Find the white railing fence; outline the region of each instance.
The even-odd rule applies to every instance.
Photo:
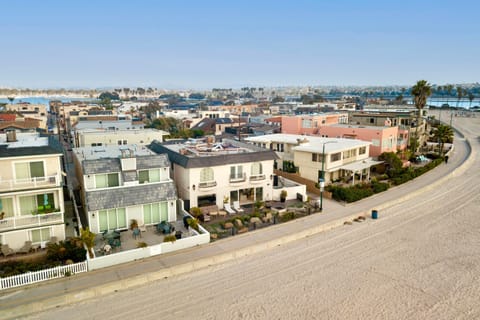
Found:
[[[30,272],[18,275],[2,278],[0,278],[0,290],[5,289],[26,285],[39,282],[62,277],[73,275],[77,273],[88,272],[87,261],[79,263],[51,268],[34,272]]]

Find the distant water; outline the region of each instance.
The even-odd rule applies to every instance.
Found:
[[[15,98],[13,101],[14,104],[17,103],[25,102],[33,104],[38,104],[49,105],[49,101],[54,100],[59,100],[63,102],[80,101],[89,101],[93,99],[87,98],[82,98],[60,97],[26,97],[24,98]],[[0,103],[10,103],[10,101],[6,98],[0,98]]]
[[[437,106],[440,107],[445,104],[447,104],[451,107],[456,107],[467,108],[476,106],[480,106],[480,99],[474,99],[470,105],[470,100],[466,99],[463,99],[459,101],[457,99],[453,98],[448,99],[444,98],[434,98],[432,99],[428,99],[427,105]]]

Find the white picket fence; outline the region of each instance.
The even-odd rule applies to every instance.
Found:
[[[79,263],[51,268],[34,272],[30,272],[10,277],[0,278],[0,290],[21,286],[39,282],[48,280],[67,276],[88,271],[87,261]]]

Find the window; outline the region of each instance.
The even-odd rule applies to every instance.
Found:
[[[320,154],[312,153],[312,162],[322,162],[323,158],[322,154]]]
[[[25,182],[30,181],[34,179],[39,180],[43,180],[45,177],[44,165],[43,161],[37,161],[35,162],[23,162],[15,164],[15,174],[16,180],[20,180],[20,182]]]
[[[366,153],[366,147],[360,147],[359,150],[359,155],[362,155]]]
[[[302,128],[311,128],[312,126],[312,121],[309,119],[302,119]]]
[[[112,173],[108,174],[101,174],[95,175],[95,184],[96,188],[101,188],[114,187],[119,186],[119,182],[118,173]]]
[[[42,194],[26,196],[19,196],[20,208],[20,215],[30,215],[33,213],[42,213],[48,210],[55,208],[54,201],[54,196],[52,192],[48,194]]]
[[[370,118],[369,120],[370,124],[373,124],[374,122],[374,118]]]
[[[157,203],[154,203],[143,205],[143,213],[144,223],[147,224],[151,224],[158,223],[162,221],[168,221],[168,206],[167,202],[161,202]]]
[[[111,230],[119,229],[127,227],[126,220],[126,212],[125,208],[115,208],[117,209],[99,210],[99,225],[100,231]]]
[[[152,169],[148,170],[140,170],[138,173],[139,178],[139,182],[140,184],[152,182],[159,182],[160,180],[160,169]]]
[[[200,172],[200,182],[209,182],[214,181],[214,172],[212,168],[203,168]]]
[[[13,217],[14,215],[13,202],[13,198],[0,198],[0,212],[3,212],[4,214],[4,218]]]
[[[356,156],[356,149],[351,149],[353,150],[348,150],[343,152],[343,158],[346,159],[351,158]]]
[[[262,170],[262,164],[259,162],[255,162],[257,163],[253,163],[251,167],[251,175],[253,176],[257,175],[261,175],[263,173]]]
[[[92,143],[91,146],[94,147],[98,146],[102,146],[102,143]]]
[[[30,233],[32,243],[38,243],[48,241],[50,240],[50,234],[51,236],[50,228],[46,227],[48,228],[42,228],[34,230],[31,231],[31,235]]]
[[[119,140],[117,141],[118,145],[123,145],[121,144],[126,145],[127,144],[127,140]]]
[[[230,169],[230,179],[242,179],[243,177],[243,166],[239,165],[240,166],[231,166]]]
[[[341,160],[341,153],[339,152],[337,153],[331,154],[331,156],[329,157],[331,157],[330,161],[333,162]]]

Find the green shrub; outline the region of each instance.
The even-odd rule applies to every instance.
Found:
[[[80,262],[86,260],[86,249],[82,246],[77,246],[75,241],[61,241],[58,243],[52,243],[48,244],[47,249],[47,259],[52,262],[58,262],[64,264],[67,260],[71,260],[74,262]]]
[[[376,181],[372,181],[371,184],[372,189],[374,193],[379,193],[388,190],[389,186],[389,184],[387,183],[381,183]]]
[[[280,216],[279,217],[280,222],[284,222],[292,220],[295,218],[295,213],[293,212],[285,212],[287,213],[283,214]]]
[[[163,242],[172,242],[172,243],[176,241],[176,239],[175,235],[166,235],[163,240]]]

